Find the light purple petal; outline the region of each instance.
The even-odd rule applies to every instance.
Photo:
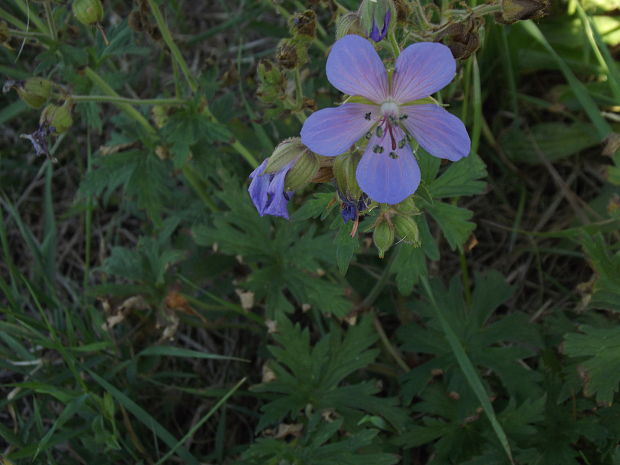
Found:
[[[394,150],[391,138],[387,130],[382,139],[374,135],[369,141],[368,146],[356,170],[356,178],[361,189],[372,199],[381,203],[396,204],[402,201],[415,192],[420,182],[420,169],[407,141],[400,149],[398,144],[403,145],[402,140],[406,137],[403,131],[396,127],[393,131],[397,145]],[[376,146],[382,147],[382,153],[376,153]]]
[[[428,153],[436,157],[456,161],[468,155],[471,148],[471,142],[466,129],[461,120],[438,105],[430,104],[401,107],[401,111],[408,116],[402,122],[407,130]]]
[[[262,175],[262,174],[268,163],[269,159],[265,159],[249,176],[252,180],[249,186],[248,190],[252,201],[260,215],[263,216],[268,199],[267,191],[270,181],[270,175]]]
[[[404,103],[429,96],[446,86],[454,77],[456,69],[456,63],[449,48],[443,44],[428,42],[421,42],[410,45],[401,53],[397,59],[393,76],[392,96],[397,103]]]
[[[322,156],[335,156],[346,152],[351,146],[368,132],[380,116],[378,107],[373,105],[353,103],[343,105],[339,107],[323,109],[313,113],[304,123],[300,133],[302,142],[312,151]]]
[[[334,44],[327,60],[326,71],[328,80],[332,85],[345,94],[364,97],[379,104],[386,100],[388,93],[388,84],[387,73],[384,65],[373,46],[368,40],[356,35],[347,35],[340,39]]]
[[[293,165],[292,161],[280,171],[274,174],[267,190],[269,201],[263,213],[275,216],[279,216],[287,219],[289,218],[287,205],[289,200],[293,193],[285,193],[284,189],[285,185],[285,178],[287,173]]]

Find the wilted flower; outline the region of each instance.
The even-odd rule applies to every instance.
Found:
[[[287,205],[295,190],[301,189],[313,180],[319,171],[320,165],[319,157],[302,144],[299,138],[291,138],[282,142],[277,146],[272,155],[250,174],[251,181],[249,191],[252,200],[261,217],[266,214],[288,218]]]
[[[289,219],[287,205],[294,192],[285,192],[285,177],[289,170],[293,167],[294,161],[291,161],[278,171],[274,173],[264,173],[268,163],[269,159],[265,159],[250,175],[251,181],[249,188],[249,192],[253,203],[261,216],[266,214],[285,218]]]
[[[359,199],[353,199],[348,197],[344,194],[339,191],[338,192],[339,197],[342,202],[341,209],[341,216],[345,224],[349,221],[355,221],[358,217],[360,212],[364,211],[367,207],[368,201],[368,197],[363,192]]]
[[[44,155],[51,159],[55,161],[51,156],[49,152],[48,140],[48,136],[53,132],[54,132],[54,128],[44,124],[39,126],[37,130],[30,134],[23,134],[19,137],[29,140],[32,144],[35,151],[36,155]]]
[[[455,161],[469,155],[471,143],[465,127],[461,121],[427,97],[446,86],[455,76],[456,63],[448,47],[441,44],[424,42],[410,45],[397,58],[392,79],[388,79],[388,74],[380,58],[369,41],[354,35],[348,35],[336,42],[328,58],[326,68],[328,80],[341,91],[369,103],[347,103],[335,108],[326,108],[312,114],[305,122],[301,132],[301,140],[311,151],[324,156],[336,156],[346,152],[365,135],[370,140],[356,170],[356,177],[360,188],[372,199],[380,203],[397,204],[414,193],[420,183],[420,171],[409,143],[410,135],[431,155]]]

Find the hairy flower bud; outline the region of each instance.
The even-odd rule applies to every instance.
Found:
[[[104,13],[103,6],[100,0],[74,0],[72,7],[72,11],[76,19],[81,23],[85,25],[91,25],[102,21]]]
[[[295,37],[300,37],[307,39],[313,39],[316,34],[317,19],[316,14],[313,10],[305,10],[304,12],[295,14],[291,19],[290,24],[290,32]]]
[[[315,177],[319,170],[320,165],[320,161],[318,156],[312,152],[306,149],[303,152],[297,161],[285,177],[285,190],[290,191],[296,191],[301,189],[311,182]]]
[[[336,40],[340,39],[345,36],[351,34],[363,35],[362,31],[361,18],[358,12],[349,12],[344,15],[339,17],[336,26]]]
[[[393,0],[363,0],[359,10],[362,29],[367,37],[376,42],[383,40],[387,35],[393,18],[396,19],[396,9]]]
[[[51,94],[52,82],[46,79],[38,77],[31,77],[20,83],[15,87],[19,96],[25,103],[34,108],[39,108],[46,103]]]
[[[359,154],[348,153],[337,157],[334,162],[333,169],[337,185],[339,191],[343,193],[346,197],[354,199],[359,198],[362,193],[356,179],[356,169],[360,158]]]
[[[550,6],[550,0],[501,0],[502,11],[495,16],[496,21],[505,24],[511,24],[519,20],[536,19],[540,18],[546,15]]]
[[[280,142],[272,154],[269,158],[264,173],[273,173],[281,170],[285,166],[299,158],[307,149],[301,142],[300,138],[290,138]]]
[[[373,234],[373,241],[379,252],[379,257],[383,258],[386,252],[392,245],[394,241],[394,227],[386,217],[382,215],[378,218]]]
[[[51,104],[47,105],[43,110],[40,117],[40,125],[50,127],[48,128],[53,128],[56,133],[62,133],[68,130],[72,126],[73,122],[71,114],[72,105],[68,102],[66,102],[61,106]]]
[[[397,236],[404,242],[412,245],[419,248],[420,244],[419,229],[417,223],[412,218],[405,216],[400,215],[396,215],[393,219],[393,223],[396,231]]]

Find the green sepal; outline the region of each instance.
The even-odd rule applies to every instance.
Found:
[[[301,142],[300,138],[290,138],[283,141],[276,147],[269,160],[263,174],[278,172],[291,162],[299,158],[306,149],[306,148]]]
[[[285,191],[296,191],[306,186],[316,175],[320,167],[320,161],[318,156],[309,150],[305,150],[292,169],[288,173],[285,180]]]

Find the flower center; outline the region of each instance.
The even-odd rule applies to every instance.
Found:
[[[400,112],[399,111],[399,106],[393,101],[389,100],[381,104],[380,111],[383,116],[388,117],[398,118]]]

